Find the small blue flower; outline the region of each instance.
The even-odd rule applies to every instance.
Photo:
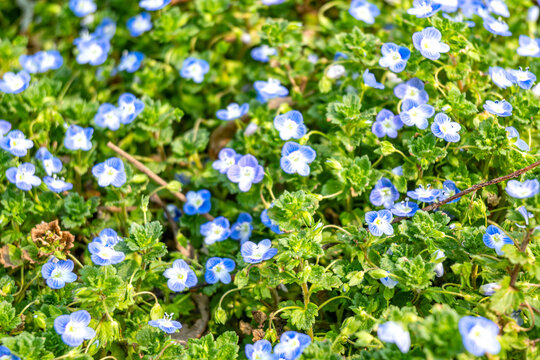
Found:
[[[402,128],[403,124],[399,116],[394,115],[392,112],[386,109],[382,109],[377,115],[376,120],[373,124],[372,129],[373,134],[380,138],[387,136],[391,138],[396,138],[398,134],[398,130]]]
[[[268,209],[266,209],[262,211],[260,216],[261,222],[273,232],[277,234],[283,234],[283,231],[281,231],[278,224],[268,216]],[[272,204],[270,207],[274,206]]]
[[[540,39],[534,39],[529,37],[525,35],[519,35],[519,46],[517,50],[517,54],[521,56],[540,57]]]
[[[443,187],[440,193],[439,197],[439,201],[445,200],[446,199],[460,192],[460,190],[459,190],[454,182],[450,180],[447,180],[443,182]],[[454,203],[460,200],[462,198],[460,197],[448,202],[450,203]]]
[[[370,202],[375,206],[383,206],[388,209],[392,207],[395,201],[399,200],[399,193],[396,188],[388,178],[382,177],[376,184],[372,190],[370,194]]]
[[[459,7],[459,0],[434,0],[433,3],[438,4],[441,6],[441,11],[448,13],[452,13],[457,11]],[[444,13],[443,16],[445,15]]]
[[[159,10],[163,8],[168,5],[171,1],[172,0],[140,0],[139,5],[142,8],[148,11],[154,11]]]
[[[519,86],[521,88],[527,90],[533,86],[536,81],[536,76],[532,72],[528,71],[528,67],[524,72],[521,68],[518,70],[514,70],[512,69],[508,71],[508,79]]]
[[[392,208],[391,209],[392,214],[396,216],[409,217],[413,216],[419,208],[417,204],[413,202],[407,200],[399,203],[394,204]]]
[[[77,125],[72,125],[67,129],[64,141],[64,145],[67,149],[72,150],[80,150],[87,151],[92,148],[91,138],[94,130],[90,127],[86,128],[83,128]]]
[[[120,60],[118,67],[118,71],[125,71],[129,73],[133,73],[139,69],[145,57],[143,53],[136,51],[130,52],[125,52]]]
[[[315,160],[316,156],[316,152],[311,147],[299,144],[295,142],[286,142],[282,149],[282,156],[280,160],[280,165],[283,171],[289,174],[294,174],[296,173],[302,176],[308,176],[310,173],[310,169],[309,164]]]
[[[433,2],[432,0],[413,0],[413,7],[407,10],[408,15],[414,15],[418,18],[425,18],[430,17],[436,13],[441,9],[441,5]]]
[[[92,37],[87,40],[82,40],[76,44],[78,51],[76,59],[77,63],[82,64],[89,64],[95,66],[102,65],[106,60],[111,47],[108,39],[102,38],[96,38]]]
[[[62,179],[57,178],[55,174],[53,177],[47,176],[43,177],[43,181],[51,191],[58,193],[71,190],[73,188],[73,184],[67,182]]]
[[[494,355],[498,354],[501,350],[501,346],[497,338],[500,330],[498,326],[492,321],[484,317],[466,316],[460,319],[458,326],[465,348],[472,354],[476,356],[484,356],[486,353]]]
[[[262,3],[267,6],[277,5],[282,3],[286,1],[284,0],[261,0]]]
[[[42,277],[45,279],[48,286],[53,289],[59,289],[64,287],[67,283],[71,283],[77,280],[77,275],[73,273],[74,265],[73,260],[59,260],[53,257],[48,262],[44,264],[41,270]]]
[[[59,315],[54,321],[54,329],[61,337],[64,343],[69,346],[76,347],[82,344],[86,340],[91,339],[96,336],[96,331],[88,326],[90,324],[91,318],[90,314],[85,310],[80,310],[68,315]]]
[[[244,242],[241,247],[241,254],[245,263],[256,264],[270,259],[274,257],[277,253],[277,248],[272,248],[272,244],[269,239],[265,239],[256,244],[250,241]]]
[[[385,88],[383,84],[378,82],[377,81],[374,74],[372,74],[369,70],[367,68],[363,74],[363,80],[366,86],[372,87],[377,89],[381,89],[381,90]]]
[[[306,125],[305,127],[303,117],[300,111],[292,110],[288,112],[280,115],[277,115],[274,119],[274,125],[275,129],[279,131],[280,138],[285,141],[292,138],[296,139],[300,139],[306,134],[307,130]]]
[[[63,166],[61,160],[53,156],[45,147],[41,147],[36,153],[35,157],[42,162],[43,167],[48,175],[50,176],[61,171]]]
[[[338,51],[337,51],[334,56],[333,59],[335,61],[342,59],[344,60],[348,59],[348,57],[345,53]]]
[[[401,112],[399,116],[401,121],[408,126],[415,126],[419,129],[423,130],[427,128],[429,124],[428,119],[433,116],[435,112],[434,108],[430,105],[426,104],[417,104],[412,100],[408,99],[403,102],[401,108]]]
[[[168,212],[171,217],[173,222],[178,222],[182,214],[181,212],[176,205],[172,204],[167,204],[166,207]],[[164,212],[164,216],[166,220],[167,218],[167,213]]]
[[[6,170],[6,178],[18,188],[22,190],[27,191],[31,190],[33,186],[35,187],[40,186],[41,182],[40,178],[34,175],[35,171],[35,166],[30,163],[23,163],[17,167],[11,167]]]
[[[249,104],[245,103],[240,106],[239,104],[235,103],[230,103],[226,109],[221,109],[216,112],[216,116],[218,119],[228,121],[236,119],[246,115],[249,110]]]
[[[252,155],[248,154],[243,156],[238,160],[236,164],[228,168],[227,172],[227,176],[229,180],[235,183],[238,183],[240,191],[245,192],[249,191],[252,185],[261,182],[264,177],[264,170],[262,166],[258,164],[257,159]]]
[[[509,244],[513,244],[512,239],[507,235],[499,228],[493,225],[489,225],[486,232],[483,236],[483,241],[485,245],[489,248],[495,249],[495,250],[498,255],[503,255],[502,247]]]
[[[407,194],[410,198],[417,200],[424,203],[431,203],[437,201],[437,200],[441,194],[441,190],[431,188],[431,185],[428,185],[425,189],[423,185],[419,185],[419,187],[413,191],[408,191]]]
[[[501,16],[507,18],[510,16],[510,13],[507,6],[504,1],[505,0],[486,0],[486,4],[488,8],[489,11],[496,15]]]
[[[7,347],[3,346],[0,345],[0,359],[7,360],[22,360],[17,356],[16,356],[13,354],[11,352]]]
[[[375,23],[375,18],[380,15],[380,11],[377,6],[367,1],[363,0],[353,0],[350,5],[349,12],[355,19],[359,20],[371,25]]]
[[[172,267],[165,270],[163,274],[167,279],[167,284],[169,289],[175,292],[181,292],[194,286],[197,284],[197,277],[195,273],[184,260],[178,259],[173,262]]]
[[[436,250],[432,255],[432,257],[431,261],[436,263],[435,267],[434,268],[434,273],[435,271],[437,277],[442,277],[444,274],[444,268],[443,263],[444,259],[446,256],[444,252],[440,250]]]
[[[123,163],[120,159],[116,157],[108,158],[105,162],[95,165],[92,169],[92,173],[98,180],[98,186],[105,187],[111,185],[115,187],[121,187],[125,183],[127,179],[126,174]]]
[[[368,225],[370,233],[374,236],[381,236],[383,233],[390,236],[394,234],[394,230],[391,224],[393,217],[392,213],[387,210],[382,210],[378,211],[371,211],[365,214],[365,219]]]
[[[507,185],[505,190],[509,196],[516,198],[521,199],[532,197],[538,194],[540,190],[540,182],[536,179],[531,180],[525,180],[524,182],[520,182],[516,180],[512,180],[508,181]]]
[[[204,189],[196,192],[192,191],[187,192],[186,197],[187,200],[183,207],[184,212],[188,215],[206,214],[210,211],[211,207],[211,194],[209,190]]]
[[[344,66],[340,64],[331,64],[326,71],[326,76],[330,79],[338,79],[346,75],[346,70]]]
[[[442,37],[440,31],[433,27],[429,27],[424,29],[420,32],[415,32],[412,37],[414,46],[423,56],[429,59],[433,60],[437,60],[440,58],[440,54],[448,52],[451,49],[448,45],[440,41]]]
[[[228,148],[224,148],[220,150],[218,156],[218,160],[213,161],[212,167],[217,170],[222,174],[226,174],[229,168],[236,164],[237,162],[242,156],[236,153],[233,149]]]
[[[120,125],[120,120],[121,114],[119,110],[113,105],[109,103],[105,103],[100,105],[98,111],[94,117],[94,120],[97,126],[105,128],[109,128],[111,130],[115,131],[119,129]]]
[[[126,24],[131,36],[133,37],[137,37],[146,32],[152,29],[153,25],[152,26],[151,15],[148,13],[144,12],[128,19]]]
[[[496,293],[495,292],[501,288],[501,287],[502,286],[497,283],[487,283],[489,284],[485,284],[479,287],[479,291],[482,295],[487,296],[491,296]]]
[[[11,127],[11,123],[8,122],[8,121],[0,119],[0,142],[6,134],[10,131]]]
[[[104,38],[108,40],[110,40],[113,38],[116,31],[116,24],[112,19],[108,18],[104,18],[101,22],[96,28],[94,32],[94,35],[99,38]]]
[[[151,320],[148,323],[150,326],[155,327],[160,329],[168,334],[171,334],[176,332],[182,328],[182,327],[181,323],[175,320],[171,320],[174,314],[168,314],[166,312],[163,319]]]
[[[393,288],[399,283],[398,281],[393,279],[389,276],[379,279],[381,283],[385,286],[389,288]]]
[[[509,75],[507,71],[501,67],[490,67],[489,69],[489,73],[492,80],[494,84],[503,89],[505,89],[508,87],[512,86],[513,82],[509,79]]]
[[[379,60],[379,65],[383,67],[388,67],[392,71],[398,73],[404,70],[406,66],[411,53],[409,49],[405,47],[397,45],[393,43],[384,43],[381,48],[381,52],[383,57]]]
[[[130,93],[124,93],[119,97],[118,104],[118,108],[120,115],[120,122],[123,124],[128,124],[134,121],[135,118],[144,110],[145,106],[143,102]]]
[[[23,70],[16,74],[12,72],[7,72],[3,75],[3,79],[0,82],[0,91],[6,93],[12,94],[16,94],[20,93],[26,89],[29,85],[31,78],[27,71]]]
[[[257,100],[262,103],[266,103],[269,100],[278,97],[286,97],[289,93],[288,89],[282,85],[281,85],[279,80],[271,78],[266,81],[254,81],[254,87],[257,93]]]
[[[534,217],[534,215],[528,212],[525,206],[520,206],[517,210],[522,216],[524,218],[526,225],[529,225],[529,219]]]
[[[513,108],[511,104],[503,99],[504,100],[496,101],[486,100],[485,104],[483,106],[485,110],[494,115],[500,116],[503,117],[507,117],[512,115],[512,110]]]
[[[428,102],[429,98],[428,94],[424,89],[424,83],[417,78],[412,78],[406,82],[398,84],[394,89],[394,95],[398,98],[404,100],[411,100],[418,104],[424,104]]]
[[[63,63],[63,58],[57,50],[51,50],[47,51],[40,51],[33,55],[22,55],[19,57],[19,61],[22,67],[29,73],[41,73],[45,72],[49,70],[55,70],[61,67]]]
[[[459,131],[461,130],[461,126],[457,122],[453,122],[446,114],[442,113],[438,113],[435,117],[431,129],[432,133],[437,137],[443,139],[448,142],[458,142],[460,139]]]
[[[253,229],[252,222],[253,221],[251,215],[247,213],[240,213],[238,217],[236,222],[232,225],[231,229],[231,233],[230,237],[235,240],[239,240],[242,244],[249,239],[251,235]]]
[[[229,220],[222,216],[220,216],[211,221],[205,223],[200,226],[200,232],[204,239],[205,244],[209,245],[214,243],[226,240],[230,235],[230,225]]]
[[[251,51],[251,57],[255,60],[261,62],[266,63],[269,61],[269,57],[277,55],[277,50],[265,44],[261,46],[253,48]]]
[[[4,150],[10,153],[15,156],[19,157],[26,156],[28,149],[32,148],[34,144],[32,140],[27,139],[22,131],[18,130],[12,130],[0,139],[0,147]]]
[[[91,254],[91,259],[94,264],[102,266],[117,264],[121,262],[125,259],[125,255],[123,252],[115,250],[114,247],[122,238],[118,237],[115,231],[111,229],[105,229],[100,232],[98,237],[94,238],[92,242],[88,245],[88,249]]]
[[[407,353],[410,349],[411,341],[409,332],[403,328],[400,324],[392,321],[389,321],[380,325],[377,330],[377,335],[380,340],[384,342],[395,344],[399,349],[403,353]]]
[[[205,74],[209,71],[210,67],[207,61],[191,57],[188,57],[183,63],[182,68],[180,71],[180,77],[187,79],[192,79],[196,83],[202,83],[204,79]]]
[[[399,176],[403,176],[403,166],[399,165],[401,166],[398,166],[394,168],[393,168],[391,172],[396,175]]]
[[[486,17],[485,17],[483,22],[484,28],[493,34],[503,36],[510,36],[513,34],[509,31],[509,27],[508,24],[504,21],[500,19],[496,19],[490,16]]]
[[[94,13],[97,9],[97,7],[93,0],[70,0],[69,3],[69,7],[72,11],[77,17],[84,17],[92,13]]]
[[[252,344],[247,344],[245,347],[245,354],[248,360],[274,360],[274,356],[272,354],[272,347],[271,343],[267,340],[259,340]]]
[[[214,284],[220,281],[225,284],[229,284],[231,281],[231,277],[230,272],[235,269],[235,264],[234,260],[227,258],[212,257],[207,260],[206,265],[205,279],[208,284]]]
[[[280,359],[291,360],[295,360],[299,358],[306,347],[311,343],[311,339],[308,335],[300,333],[293,331],[287,331],[282,334],[280,338],[280,342],[274,347],[274,352]]]
[[[530,151],[530,147],[528,145],[524,140],[520,139],[520,136],[517,130],[513,127],[506,127],[505,129],[507,132],[507,136],[509,140],[511,140],[512,144],[522,151],[526,152]],[[515,139],[517,140],[512,140]]]

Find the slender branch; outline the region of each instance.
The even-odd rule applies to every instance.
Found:
[[[530,240],[530,238],[535,229],[536,228],[532,228],[527,231],[525,235],[522,243],[520,247],[520,252],[525,252]],[[520,264],[516,264],[510,274],[511,278],[510,283],[510,287],[515,288],[515,284],[521,268]]]

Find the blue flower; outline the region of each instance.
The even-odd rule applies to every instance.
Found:
[[[386,109],[382,109],[377,115],[376,120],[372,126],[372,131],[377,137],[381,138],[385,136],[392,138],[396,138],[398,134],[398,130],[402,128],[403,124],[399,116],[395,116],[392,112]]]
[[[240,191],[245,192],[249,191],[252,185],[261,182],[264,177],[264,170],[262,166],[258,164],[257,159],[252,155],[248,154],[243,156],[238,160],[236,164],[228,168],[227,172],[227,176],[229,180],[235,183],[238,183]]]
[[[501,288],[501,287],[502,286],[497,283],[487,283],[489,284],[485,284],[479,287],[479,291],[482,295],[487,296],[492,296],[495,292]]]
[[[187,79],[192,79],[196,83],[202,83],[204,79],[205,74],[209,71],[210,67],[207,61],[191,57],[190,57],[183,61],[182,67],[180,71],[180,77]]]
[[[208,284],[214,284],[220,281],[225,284],[229,284],[231,281],[231,277],[230,272],[235,269],[235,264],[234,260],[227,258],[212,257],[207,260],[206,265],[205,279]]]
[[[525,180],[524,182],[520,182],[516,180],[512,180],[508,181],[507,185],[505,190],[509,196],[516,198],[521,199],[532,197],[538,194],[540,189],[540,185],[537,179],[531,180]]]
[[[35,166],[30,163],[23,163],[17,167],[11,167],[6,170],[6,176],[8,180],[12,183],[16,185],[16,187],[22,190],[27,191],[31,190],[33,186],[35,187],[40,186],[41,182],[40,178],[34,175],[35,171]]]
[[[429,98],[428,94],[424,89],[424,83],[417,78],[412,78],[405,83],[401,83],[396,86],[393,91],[395,96],[400,99],[405,100],[411,100],[418,104],[424,104],[428,102]]]
[[[342,59],[346,60],[347,58],[348,60],[348,56],[344,53],[339,51],[337,51],[334,56],[333,59],[335,61]]]
[[[436,13],[441,9],[441,5],[433,2],[432,0],[413,0],[413,7],[407,10],[408,15],[414,15],[418,18],[425,18],[430,17]]]
[[[178,259],[173,262],[172,267],[165,270],[163,274],[167,279],[167,285],[169,289],[175,292],[181,292],[194,286],[197,284],[197,277],[195,273],[184,260]]]
[[[137,37],[146,32],[152,29],[153,25],[152,24],[151,17],[149,13],[144,12],[128,19],[126,24],[131,36],[133,37]]]
[[[505,36],[510,36],[513,34],[509,31],[509,27],[507,23],[500,19],[496,19],[490,16],[484,18],[483,24],[485,29],[492,33],[496,35]]]
[[[163,319],[151,320],[148,323],[150,326],[155,327],[160,329],[168,334],[176,333],[179,329],[183,328],[182,327],[181,323],[175,320],[171,320],[174,314],[167,314],[166,312]]]
[[[96,336],[96,331],[88,326],[90,324],[91,318],[90,314],[85,310],[80,310],[68,315],[59,315],[54,321],[54,329],[61,337],[64,343],[69,346],[76,347],[82,344],[86,340],[91,339]]]
[[[211,207],[211,194],[208,190],[204,189],[196,192],[192,191],[187,192],[186,197],[187,201],[184,203],[183,210],[187,215],[206,214],[210,211]]]
[[[69,7],[72,11],[77,17],[84,17],[96,11],[97,7],[93,0],[70,0],[69,3]]]
[[[59,260],[53,257],[48,262],[44,264],[41,270],[42,277],[45,279],[48,286],[53,289],[59,289],[64,287],[67,283],[71,283],[77,280],[77,275],[73,273],[74,265],[73,260]]]
[[[508,71],[508,79],[523,89],[527,90],[532,87],[536,80],[536,76],[532,72],[528,71],[528,67],[524,72],[521,68],[518,70],[514,70],[512,69]]]
[[[117,157],[113,157],[108,159],[104,162],[96,165],[92,168],[92,173],[98,180],[98,185],[102,187],[112,185],[115,187],[121,187],[127,180],[123,162]]]
[[[7,72],[3,75],[3,79],[0,82],[0,91],[5,93],[16,94],[20,93],[26,89],[29,85],[31,78],[27,71],[23,70],[16,74],[12,72]]]
[[[525,35],[519,35],[519,46],[517,50],[517,54],[521,56],[540,57],[540,39],[534,39],[529,37]]]
[[[492,321],[483,317],[467,316],[460,319],[458,326],[465,348],[472,354],[476,356],[484,356],[486,353],[495,355],[499,353],[501,349],[501,346],[497,338],[499,331],[499,327]]]
[[[213,243],[226,240],[230,235],[230,224],[228,219],[222,216],[220,216],[211,221],[205,223],[200,226],[200,233],[204,236],[204,240],[205,244],[209,245]]]
[[[176,205],[172,204],[168,204],[167,203],[166,208],[171,217],[173,222],[178,222],[182,214],[181,212]],[[167,214],[165,211],[164,214],[165,219],[167,219]]]
[[[282,3],[286,1],[284,0],[261,0],[261,2],[265,5],[269,6],[281,4]]]
[[[280,359],[289,360],[295,360],[299,358],[306,347],[311,343],[311,339],[308,335],[300,333],[293,331],[287,331],[282,334],[280,338],[280,342],[274,347],[274,352]]]
[[[385,88],[383,84],[378,82],[377,81],[374,74],[372,74],[369,70],[367,68],[363,74],[363,80],[366,86],[372,87],[377,89],[381,89],[381,90]]]
[[[0,142],[6,134],[10,131],[11,127],[11,123],[8,122],[8,121],[0,119]]]
[[[7,360],[22,360],[17,356],[16,356],[13,354],[11,352],[7,347],[3,346],[0,345],[0,359]]]
[[[51,50],[47,51],[40,51],[33,55],[22,55],[19,57],[19,61],[22,67],[29,73],[41,73],[45,72],[49,70],[55,70],[61,67],[63,63],[63,58],[57,50]]]
[[[248,343],[245,347],[245,354],[248,360],[273,360],[274,358],[272,354],[272,347],[271,343],[267,340],[257,340],[253,345]]]
[[[487,0],[486,3],[487,6],[489,11],[496,15],[505,17],[506,18],[510,17],[510,13],[507,6],[504,1],[505,0]]]
[[[459,190],[454,182],[450,180],[447,180],[443,182],[443,187],[440,193],[439,197],[439,201],[445,200],[446,199],[460,192],[460,190]],[[460,197],[448,202],[450,203],[454,203],[460,200]]]
[[[435,112],[434,108],[430,105],[426,104],[418,104],[412,100],[408,99],[403,102],[401,108],[401,112],[399,116],[401,121],[408,126],[415,126],[419,129],[423,130],[427,128],[429,124],[428,119],[432,117]]]
[[[419,208],[417,204],[413,202],[407,200],[399,203],[394,204],[391,209],[390,209],[393,215],[405,217],[410,217],[414,215]]]
[[[512,110],[513,108],[511,104],[503,99],[504,100],[496,101],[486,100],[485,104],[483,106],[485,110],[492,114],[503,117],[507,117],[512,115]]]
[[[57,178],[56,174],[52,177],[48,176],[43,177],[43,181],[51,191],[58,193],[71,190],[73,188],[73,184],[67,182],[62,179]]]
[[[34,144],[32,140],[26,139],[24,133],[19,130],[12,130],[0,139],[0,147],[4,150],[10,153],[15,156],[21,157],[26,156],[28,149],[32,148]]]
[[[246,115],[249,110],[249,104],[245,103],[240,106],[239,104],[235,103],[230,103],[226,109],[221,109],[216,112],[216,116],[218,119],[227,121],[236,119]]]
[[[346,70],[344,66],[340,64],[331,64],[326,71],[326,76],[330,79],[337,79],[342,77],[346,74]]]
[[[517,139],[510,142],[514,143],[512,144],[522,151],[529,152],[530,148],[526,142],[524,140],[520,139],[520,136],[517,130],[513,127],[506,127],[505,129],[507,132],[507,136],[508,140]]]
[[[218,160],[213,161],[212,167],[217,170],[222,174],[226,174],[229,168],[236,164],[237,162],[242,156],[236,153],[233,149],[228,148],[224,148],[220,150],[218,156]]]
[[[394,168],[393,168],[391,172],[396,175],[399,176],[403,176],[403,166],[399,165],[401,166],[398,166]]]
[[[62,163],[60,159],[54,157],[45,147],[41,147],[36,153],[35,157],[42,162],[43,167],[46,171],[47,175],[52,176],[52,174],[60,172],[62,168]]]
[[[242,244],[249,239],[251,235],[253,229],[252,222],[253,221],[251,215],[247,213],[240,213],[238,217],[236,222],[232,225],[230,237],[235,240],[239,240]]]
[[[489,69],[489,73],[492,80],[494,84],[503,89],[505,89],[513,84],[508,75],[509,75],[507,71],[501,67],[490,67]]]
[[[392,71],[398,73],[404,70],[406,66],[411,53],[409,49],[405,47],[397,45],[393,43],[384,43],[381,48],[381,52],[383,57],[379,60],[379,65],[383,67],[388,67]]]
[[[254,87],[257,93],[257,100],[261,102],[261,103],[265,103],[269,100],[278,97],[286,97],[289,93],[288,89],[282,85],[281,85],[279,80],[270,78],[266,81],[254,81]]]
[[[254,60],[266,63],[269,61],[269,57],[272,56],[277,55],[277,50],[265,44],[261,46],[253,48],[251,51],[251,56]]]
[[[96,28],[94,32],[95,36],[99,38],[104,38],[108,40],[110,40],[113,38],[116,31],[116,24],[112,19],[108,18],[104,18],[101,22]]]
[[[120,120],[121,114],[119,110],[113,105],[109,103],[103,103],[98,109],[98,111],[94,117],[94,120],[97,126],[105,128],[109,128],[109,129],[114,131],[119,129],[120,125]]]
[[[123,124],[129,124],[144,110],[145,106],[143,102],[130,93],[124,93],[119,97],[118,104],[118,108],[120,115],[120,122]]]
[[[426,203],[431,203],[436,201],[441,194],[441,190],[431,188],[431,185],[428,185],[425,189],[423,185],[419,185],[419,187],[413,191],[408,191],[407,194],[410,198]]]
[[[452,13],[457,11],[459,7],[459,0],[434,0],[433,3],[438,4],[441,6],[440,10],[447,13]],[[443,16],[445,15],[447,14],[443,14]]]
[[[278,224],[268,216],[268,209],[266,209],[262,211],[260,216],[261,222],[273,232],[277,234],[283,234],[283,231],[281,231]],[[272,204],[270,207],[274,206]]]
[[[78,51],[76,59],[77,63],[82,64],[89,64],[95,66],[102,65],[106,60],[109,52],[111,48],[108,40],[104,38],[96,38],[92,37],[87,40],[82,40],[76,44]]]
[[[288,112],[280,115],[277,115],[274,119],[274,125],[275,129],[279,131],[280,138],[285,141],[292,138],[296,139],[300,139],[306,134],[307,130],[306,125],[305,127],[303,117],[300,111],[292,110]]]
[[[120,60],[118,67],[118,71],[126,71],[129,73],[133,73],[139,69],[145,57],[143,53],[136,51],[131,52],[125,52]]]
[[[256,244],[250,241],[244,242],[241,247],[241,254],[245,263],[256,264],[270,259],[274,257],[277,253],[277,248],[272,248],[272,244],[269,239],[265,239]]]
[[[380,15],[380,11],[377,6],[364,0],[353,0],[350,5],[349,12],[355,19],[359,20],[371,25],[375,23],[375,18]]]
[[[493,225],[489,225],[483,237],[483,241],[485,245],[489,248],[495,249],[496,253],[499,255],[503,255],[502,247],[509,244],[513,244],[512,239],[507,235],[499,228]]]
[[[440,31],[433,27],[428,27],[419,32],[414,33],[412,37],[414,46],[423,56],[429,59],[433,60],[437,60],[440,58],[440,54],[448,52],[451,49],[448,45],[440,41],[442,37]]]
[[[308,176],[310,173],[310,169],[309,164],[315,160],[316,156],[316,152],[311,147],[299,144],[295,142],[286,142],[282,149],[282,156],[280,160],[280,165],[283,171],[289,174],[294,174],[296,173],[302,176]]]
[[[458,142],[460,139],[459,131],[461,130],[461,126],[457,122],[453,122],[446,114],[442,113],[438,113],[435,117],[432,125],[431,126],[431,131],[436,137],[441,138],[448,142]]]
[[[389,288],[393,288],[399,283],[398,281],[391,278],[391,277],[388,276],[380,279],[379,279],[381,283],[385,286]]]
[[[92,148],[91,138],[94,130],[90,127],[86,128],[83,128],[77,125],[72,125],[67,129],[64,141],[64,145],[67,149],[72,150],[80,150],[87,151]]]
[[[370,233],[374,236],[381,236],[383,233],[387,235],[393,235],[394,231],[391,223],[393,219],[392,213],[387,210],[382,210],[378,211],[371,211],[365,214],[365,219],[368,225]]]
[[[91,254],[91,259],[94,264],[102,266],[117,264],[121,262],[125,259],[125,255],[123,252],[115,250],[114,247],[122,239],[118,237],[115,231],[111,229],[103,229],[100,233],[88,246],[88,249]]]
[[[159,10],[163,8],[168,5],[171,1],[172,0],[140,0],[139,5],[142,8],[148,11],[154,11]]]
[[[435,271],[437,277],[442,277],[444,274],[444,268],[443,263],[444,259],[446,256],[444,252],[440,250],[436,250],[432,255],[432,259],[431,261],[436,263],[435,267],[434,268],[434,273]]]
[[[393,321],[389,321],[380,325],[377,330],[377,335],[380,340],[384,342],[395,344],[399,349],[403,353],[407,353],[410,349],[411,341],[409,332],[406,330],[399,324]]]
[[[517,210],[522,216],[524,218],[526,225],[529,225],[529,219],[534,217],[534,215],[528,212],[525,206],[520,206]],[[520,227],[522,227],[521,225]]]
[[[395,201],[399,200],[399,193],[396,188],[388,178],[382,177],[376,184],[372,190],[370,194],[370,202],[375,206],[383,206],[388,209],[392,207]]]

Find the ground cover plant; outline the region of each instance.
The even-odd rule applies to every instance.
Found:
[[[540,338],[539,155],[540,106],[538,4],[531,0],[357,0],[349,1],[269,0],[9,0],[0,2],[0,285],[0,360],[110,359],[319,360],[359,359],[538,359]]]

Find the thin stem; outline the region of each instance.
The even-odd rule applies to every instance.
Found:
[[[337,296],[330,299],[326,301],[318,307],[319,312],[325,305],[326,305],[332,301],[341,298],[345,298],[349,300],[349,301],[353,301],[352,300],[351,298],[347,296],[341,295],[342,296]]]
[[[80,268],[84,267],[80,261],[74,256],[70,253],[69,252],[68,257],[70,257]]]

